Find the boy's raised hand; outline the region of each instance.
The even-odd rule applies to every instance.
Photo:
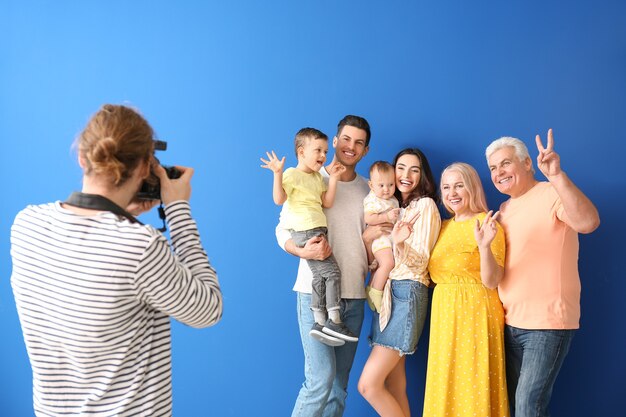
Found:
[[[268,159],[259,158],[264,164],[260,166],[263,168],[269,169],[275,173],[282,172],[284,167],[285,161],[285,157],[279,160],[274,151],[266,152]]]

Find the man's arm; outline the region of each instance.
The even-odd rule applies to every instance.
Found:
[[[291,237],[291,233],[282,226],[282,222],[279,222],[275,230],[277,242],[281,248],[292,255],[305,259],[324,260],[332,253],[330,246],[325,238],[321,236],[319,236],[312,238],[306,243],[304,247],[300,247],[296,246]]]
[[[552,129],[549,129],[547,139],[547,146],[544,148],[539,135],[536,136],[536,142],[539,153],[537,160],[538,167],[552,185],[559,196],[567,219],[566,223],[577,232],[585,234],[593,232],[599,226],[600,222],[599,214],[595,206],[589,199],[571,180],[561,169],[559,156],[554,150],[554,142]]]

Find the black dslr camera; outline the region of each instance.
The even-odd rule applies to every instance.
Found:
[[[140,199],[149,200],[160,200],[160,180],[151,169],[150,175],[143,183],[139,191],[136,196]],[[182,174],[182,172],[173,166],[167,166],[161,165],[165,170],[169,179],[178,179]],[[167,148],[167,142],[158,140],[154,140],[154,150],[165,151]],[[157,158],[155,157],[156,161],[159,162]]]

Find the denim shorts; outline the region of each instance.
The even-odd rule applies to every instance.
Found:
[[[384,331],[380,332],[379,319],[379,314],[375,312],[372,315],[372,324],[370,338],[370,344],[384,347],[398,351],[400,356],[414,354],[416,347],[424,326],[429,301],[428,288],[420,282],[411,280],[391,280],[392,306],[390,319]]]

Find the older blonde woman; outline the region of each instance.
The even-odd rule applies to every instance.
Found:
[[[443,223],[439,237],[431,255],[429,266],[430,278],[435,285],[432,302],[428,364],[424,408],[423,415],[427,417],[448,416],[509,416],[504,360],[503,309],[496,288],[502,278],[505,252],[505,241],[502,229],[495,220],[498,214],[487,213],[486,201],[480,180],[474,168],[464,163],[454,163],[443,171],[440,183],[442,201],[448,212],[454,216]]]

